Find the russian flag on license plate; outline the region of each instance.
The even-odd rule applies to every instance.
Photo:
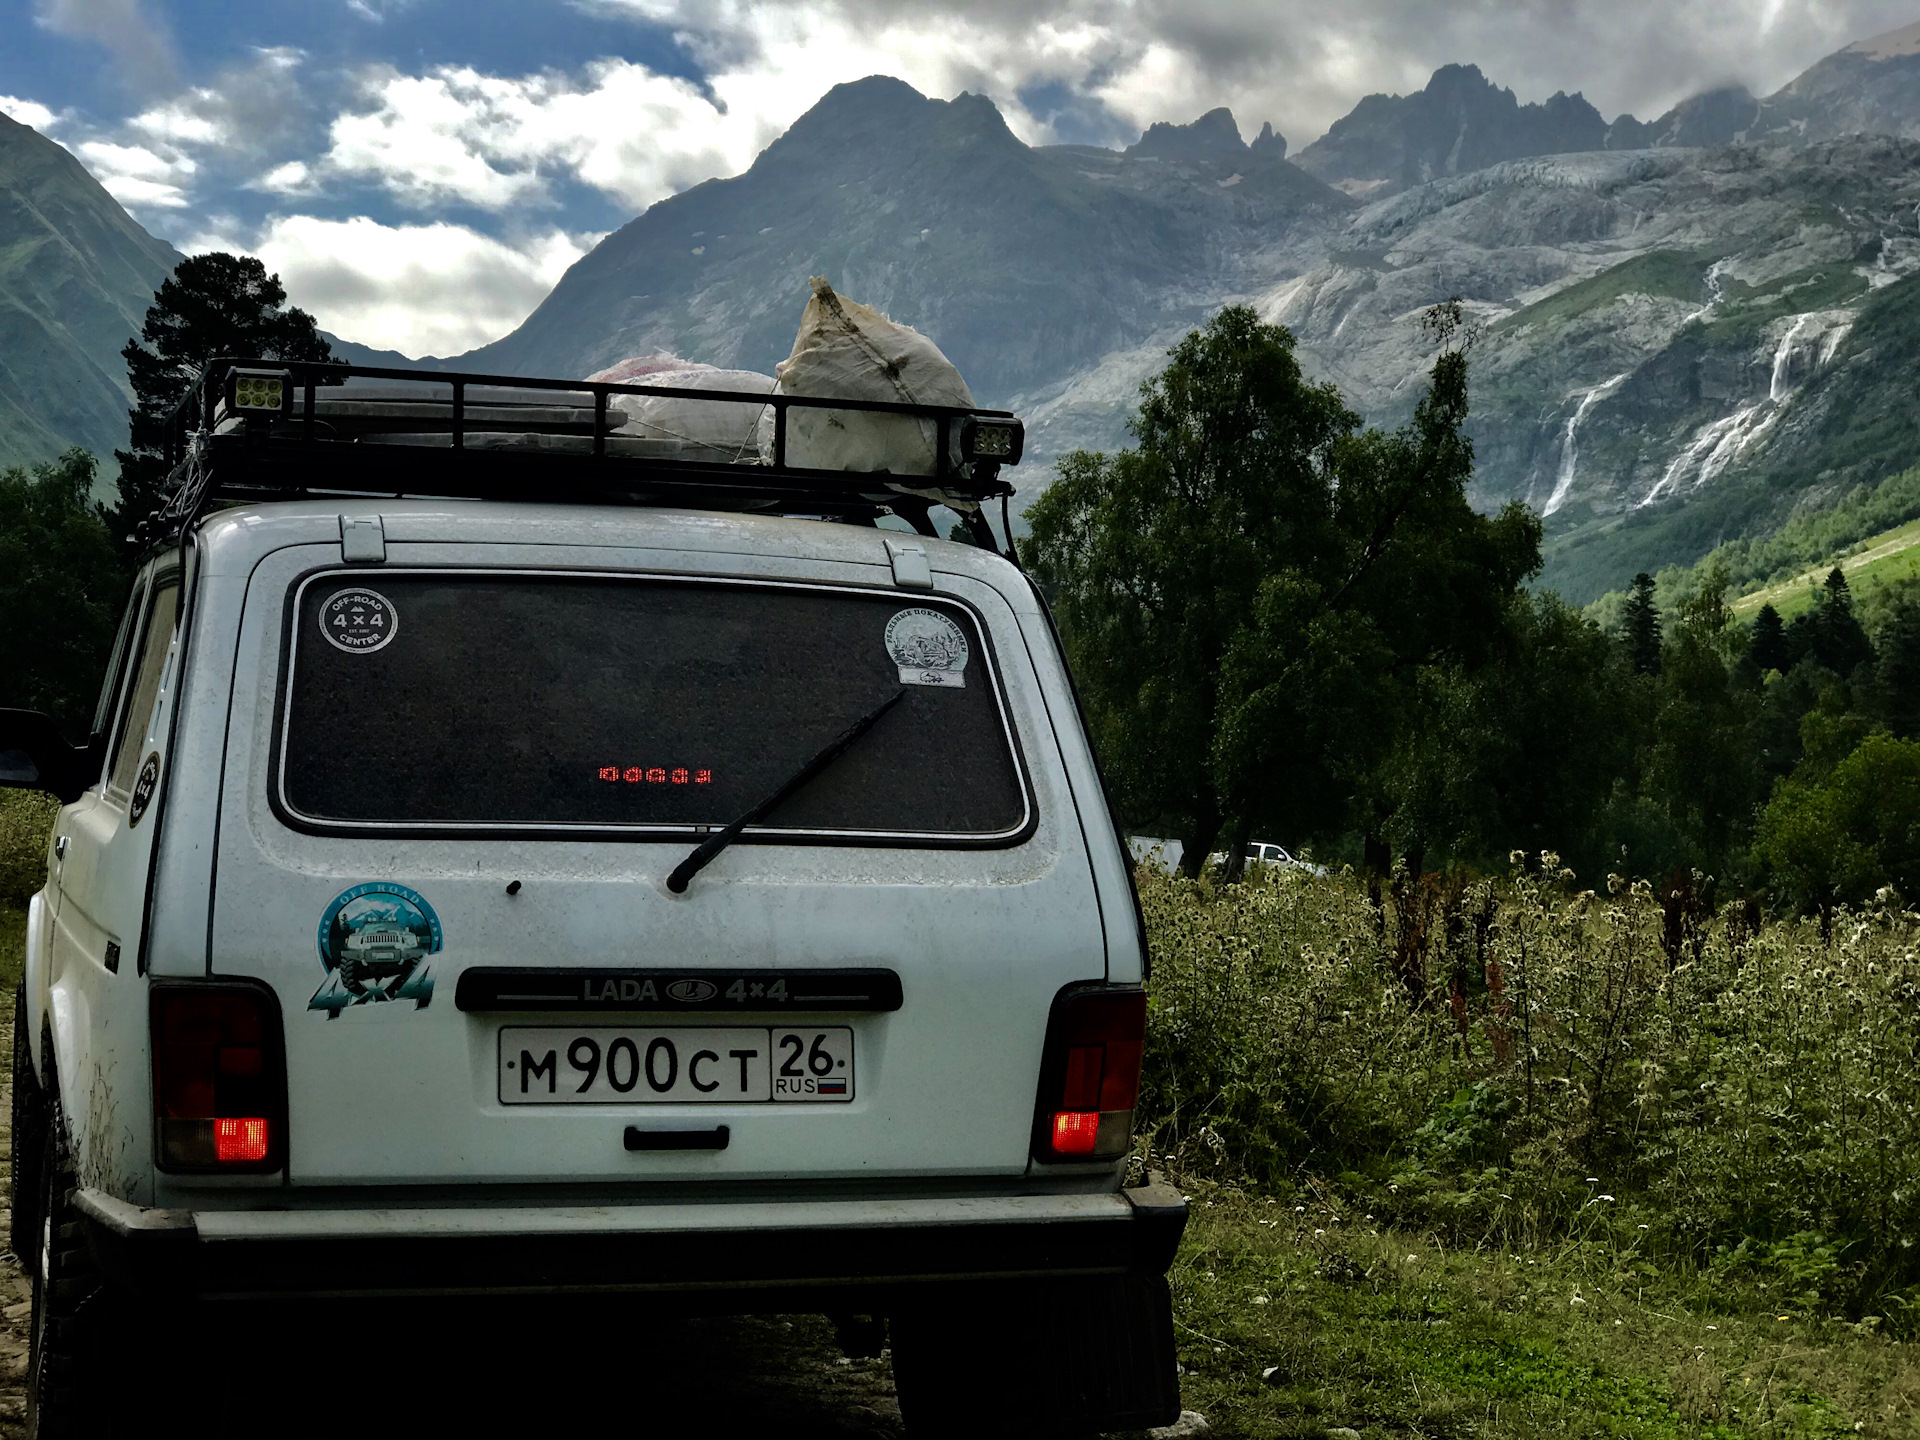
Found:
[[[847,1082],[843,1079],[828,1079],[817,1082],[817,1093],[824,1095],[844,1095],[847,1091]]]

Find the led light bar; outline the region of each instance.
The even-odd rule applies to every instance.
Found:
[[[236,369],[228,372],[226,398],[228,410],[235,414],[258,416],[266,415],[281,416],[290,414],[293,388],[291,372],[280,370]]]
[[[1010,417],[972,415],[963,417],[952,427],[949,459],[954,466],[976,462],[994,465],[1018,465],[1024,450],[1024,426],[1020,420]]]

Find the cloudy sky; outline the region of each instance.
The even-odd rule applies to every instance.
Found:
[[[1579,89],[1609,117],[1626,110],[1646,119],[1709,84],[1739,81],[1766,94],[1833,49],[1920,20],[1917,0],[1093,0],[5,0],[0,12],[0,110],[65,144],[145,226],[184,249],[244,249],[262,255],[328,330],[413,354],[452,354],[510,331],[594,240],[659,199],[710,176],[735,174],[834,83],[887,72],[934,96],[986,92],[1027,141],[1128,145],[1154,120],[1184,121],[1226,103],[1249,138],[1268,120],[1299,149],[1367,93],[1417,90],[1440,63],[1472,62],[1527,101]]]

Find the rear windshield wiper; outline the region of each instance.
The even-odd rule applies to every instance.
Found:
[[[823,771],[867,732],[886,713],[907,694],[902,686],[884,701],[855,722],[818,752],[798,771],[771,795],[699,845],[673,870],[666,882],[669,890],[677,894],[685,891],[692,878],[738,837],[746,826],[759,820]]]

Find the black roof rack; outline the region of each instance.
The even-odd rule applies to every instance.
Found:
[[[1002,464],[1018,464],[1025,438],[1021,422],[1008,411],[629,384],[386,368],[342,363],[223,358],[209,363],[171,416],[167,437],[168,495],[140,538],[154,541],[178,535],[216,501],[407,496],[554,503],[657,505],[826,518],[869,524],[890,513],[935,536],[930,509],[943,504],[959,514],[976,543],[1014,559],[1007,510],[1013,487],[999,477]],[[795,409],[896,414],[932,423],[936,441],[928,474],[900,474],[805,468],[788,463],[789,418]],[[730,451],[694,440],[620,432],[630,417],[614,402],[628,396],[760,407],[759,442]],[[982,510],[994,498],[1001,502],[1004,550]]]

